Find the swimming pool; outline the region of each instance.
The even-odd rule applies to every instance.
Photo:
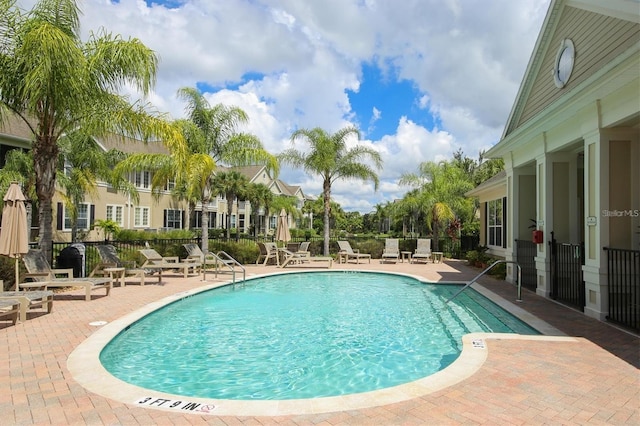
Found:
[[[365,392],[411,382],[439,371],[454,361],[460,353],[462,335],[473,332],[499,332],[533,334],[537,332],[473,291],[467,290],[448,305],[443,304],[460,286],[426,284],[411,277],[379,273],[335,271],[278,275],[250,280],[246,284],[223,287],[182,299],[148,315],[128,327],[108,343],[100,355],[101,362],[110,373],[128,383],[166,393],[193,397],[247,400],[278,400],[325,397]]]

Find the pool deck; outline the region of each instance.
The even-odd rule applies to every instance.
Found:
[[[136,425],[173,424],[252,425],[412,425],[486,424],[490,425],[583,424],[640,425],[640,338],[608,324],[588,318],[580,313],[523,289],[523,300],[518,307],[548,324],[554,333],[577,337],[573,339],[543,340],[490,338],[485,340],[486,355],[475,372],[457,383],[403,401],[356,409],[345,409],[338,403],[321,413],[266,416],[232,415],[201,415],[150,408],[105,397],[88,390],[74,379],[66,363],[73,350],[102,327],[89,324],[101,321],[110,323],[159,300],[217,282],[209,275],[205,284],[198,275],[187,279],[168,275],[160,286],[152,279],[146,286],[132,285],[114,288],[108,297],[98,290],[90,302],[84,302],[82,289],[56,294],[52,313],[30,312],[28,321],[13,326],[6,321],[0,322],[0,375],[0,422],[4,425]],[[368,263],[341,265],[334,263],[332,270],[372,270],[404,273],[422,277],[431,281],[466,281],[480,272],[457,260],[436,264],[381,263],[375,259]],[[513,285],[489,277],[480,280],[483,287],[511,302],[515,301],[516,291]],[[283,271],[274,267],[247,266],[248,276]],[[286,267],[287,271],[302,269]],[[221,275],[221,282],[229,277]]]

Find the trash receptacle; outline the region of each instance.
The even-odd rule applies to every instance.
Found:
[[[73,276],[77,278],[83,276],[83,258],[77,247],[69,246],[60,251],[60,253],[57,258],[58,268],[65,269],[69,268],[73,269]]]

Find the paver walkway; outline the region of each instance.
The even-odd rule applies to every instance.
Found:
[[[74,381],[67,369],[67,358],[74,348],[96,330],[90,323],[97,321],[112,321],[136,309],[175,293],[202,286],[200,278],[167,277],[162,285],[153,284],[142,287],[134,285],[114,289],[111,296],[94,295],[93,301],[85,302],[81,290],[56,296],[53,313],[47,315],[31,313],[27,322],[12,326],[0,322],[0,419],[1,425],[103,425],[205,424],[220,425],[415,425],[484,424],[488,425],[539,424],[640,424],[640,341],[637,337],[524,290],[521,306],[567,334],[581,337],[573,342],[559,342],[516,340],[487,340],[488,357],[478,372],[464,381],[439,391],[403,402],[360,410],[342,411],[337,407],[330,413],[273,417],[239,417],[175,413],[121,403],[89,392]],[[461,262],[448,261],[442,264],[379,264],[376,259],[370,264],[334,265],[333,269],[385,270],[415,274],[431,280],[465,281],[478,273]],[[482,285],[512,301],[515,297],[515,288],[510,284],[489,278],[482,280]],[[249,274],[276,272],[276,268],[249,266]]]

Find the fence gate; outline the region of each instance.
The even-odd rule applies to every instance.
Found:
[[[573,307],[583,311],[585,303],[585,286],[583,276],[582,267],[584,264],[584,244],[579,244],[559,243],[555,239],[551,231],[551,270],[552,280],[551,297],[559,302]]]
[[[636,331],[640,331],[640,251],[636,250],[632,250],[611,248],[604,248],[607,252],[607,262],[609,313],[607,319],[622,325]]]
[[[536,255],[536,244],[529,240],[524,240],[516,239],[516,259],[521,268],[521,272],[522,286],[531,290],[535,291],[537,287],[537,275],[535,261],[534,259]]]

